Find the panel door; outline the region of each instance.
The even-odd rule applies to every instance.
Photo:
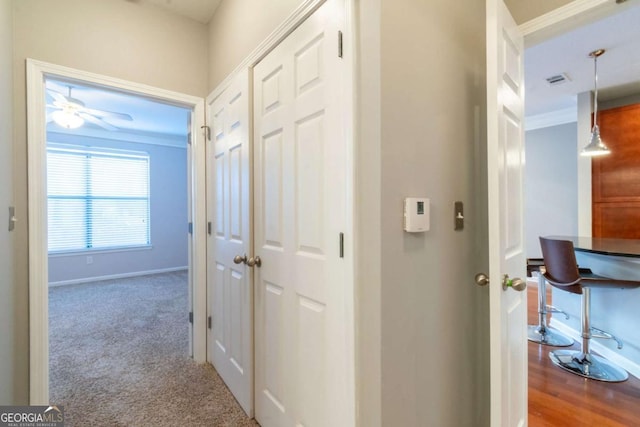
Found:
[[[345,278],[347,258],[341,258],[340,236],[345,230],[347,218],[346,191],[347,187],[346,162],[347,149],[342,98],[344,64],[338,56],[338,19],[342,15],[338,1],[330,0],[324,4],[262,60],[254,69],[255,254],[261,258],[261,266],[255,269],[256,297],[255,341],[256,349],[256,418],[262,426],[351,426],[348,368],[345,298],[346,287]]]
[[[526,292],[518,292],[511,288],[502,288],[503,275],[525,277],[525,267],[523,213],[523,189],[524,145],[523,118],[524,110],[523,37],[502,0],[487,0],[487,89],[488,143],[487,152],[488,174],[490,311],[491,395],[491,425],[498,427],[524,426],[527,422],[527,381]]]
[[[208,148],[209,217],[211,221],[208,251],[208,314],[210,318],[207,343],[207,359],[216,369],[246,413],[253,417],[253,285],[252,270],[245,264],[246,256],[251,253],[250,182],[251,175],[249,129],[249,80],[247,71],[238,76],[220,96],[209,105],[209,112],[211,132],[211,142]]]

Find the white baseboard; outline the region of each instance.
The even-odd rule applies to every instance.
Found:
[[[185,266],[181,267],[176,267],[161,269],[142,271],[100,276],[68,280],[53,282],[49,282],[49,287],[63,286],[77,284],[93,282],[106,280],[126,278],[156,274],[166,273],[187,270],[189,266]]]
[[[616,364],[624,369],[636,378],[640,378],[640,365],[637,363],[604,346],[595,340],[591,340],[590,347],[596,353]],[[569,336],[579,343],[581,342],[582,338],[580,332],[552,318],[550,324],[550,326]]]

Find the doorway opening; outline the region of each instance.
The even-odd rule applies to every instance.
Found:
[[[203,190],[204,164],[199,163],[197,154],[204,151],[204,141],[196,134],[204,120],[204,99],[32,60],[27,60],[28,80],[29,176],[30,278],[31,404],[47,404],[49,400],[49,291],[99,285],[86,283],[101,280],[120,280],[167,275],[179,276],[182,286],[184,306],[180,308],[185,332],[184,356],[190,355],[198,362],[204,362],[204,321],[196,321],[207,309],[193,302],[206,292],[203,236],[188,231],[204,227],[205,212],[203,198],[198,192]],[[93,318],[93,312],[88,310],[85,319]]]
[[[191,332],[186,319],[192,305],[187,227],[188,207],[187,143],[190,109],[75,81],[46,77],[47,238],[49,298],[49,336],[50,398],[52,402],[61,402],[77,411],[89,394],[102,401],[110,400],[109,384],[120,389],[136,388],[137,379],[119,370],[144,372],[144,364],[168,365],[174,358],[191,354]],[[163,346],[155,345],[154,335],[162,336]],[[76,395],[82,395],[81,400],[73,401]]]

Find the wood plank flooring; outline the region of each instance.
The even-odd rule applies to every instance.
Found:
[[[529,410],[528,421],[530,427],[553,426],[571,427],[592,426],[597,427],[640,426],[640,380],[632,376],[628,381],[621,383],[607,383],[585,379],[567,372],[553,365],[547,354],[555,348],[528,342],[529,389]],[[537,324],[537,287],[528,286],[528,324]],[[548,291],[547,301],[551,304],[550,288]],[[577,342],[572,348],[579,349]]]

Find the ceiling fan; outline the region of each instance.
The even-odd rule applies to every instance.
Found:
[[[116,119],[130,121],[134,119],[128,114],[89,108],[87,108],[83,102],[71,96],[72,86],[68,86],[68,95],[64,95],[57,91],[47,88],[47,92],[53,99],[52,104],[47,104],[47,108],[54,110],[47,114],[47,123],[54,121],[61,126],[68,129],[78,128],[83,125],[85,121],[89,122],[109,131],[116,131],[119,129],[112,124],[108,123],[105,119]]]

